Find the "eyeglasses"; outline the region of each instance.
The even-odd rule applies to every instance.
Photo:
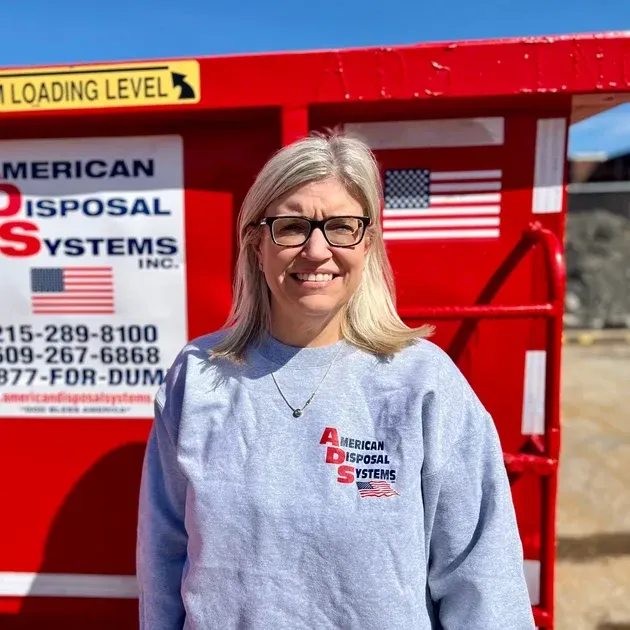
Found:
[[[269,226],[272,238],[277,245],[285,247],[298,247],[304,245],[309,239],[315,228],[319,228],[330,245],[336,247],[351,247],[361,243],[371,218],[363,216],[337,216],[319,221],[299,216],[280,216],[278,217],[264,217],[259,224]]]

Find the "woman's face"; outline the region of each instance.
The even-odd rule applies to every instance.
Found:
[[[306,319],[313,323],[329,320],[346,304],[360,283],[368,244],[367,234],[358,245],[346,248],[330,246],[320,229],[315,229],[306,243],[298,247],[283,247],[274,243],[268,226],[262,226],[263,232],[258,248],[258,253],[271,294],[273,316],[282,320],[302,321]],[[337,216],[366,216],[360,203],[347,192],[341,183],[333,178],[303,185],[279,199],[269,207],[265,216],[272,217],[287,215],[322,220]]]

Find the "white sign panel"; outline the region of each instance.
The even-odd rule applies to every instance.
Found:
[[[567,121],[563,118],[556,118],[552,119],[538,119],[537,128],[532,209],[533,214],[543,214],[560,213],[562,209],[564,186],[564,173],[566,158],[566,139]]]
[[[522,417],[522,435],[545,435],[545,401],[546,379],[546,367],[547,353],[543,350],[528,350],[526,353],[523,406]]]
[[[0,141],[0,417],[152,417],[154,396],[175,356],[187,341],[184,221],[183,148],[180,136]]]

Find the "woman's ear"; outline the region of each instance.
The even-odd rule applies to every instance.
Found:
[[[258,268],[262,270],[262,261],[263,257],[262,252],[262,239],[260,233],[252,235],[251,245],[257,259]],[[251,227],[248,229],[256,229],[255,227]]]
[[[365,242],[364,249],[365,253],[366,253],[370,250],[372,243],[372,232],[371,227],[368,227],[364,236],[364,244]]]

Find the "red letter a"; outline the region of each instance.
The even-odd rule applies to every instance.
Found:
[[[331,444],[335,446],[339,446],[338,431],[334,428],[327,427],[324,432],[320,441],[320,444]]]

